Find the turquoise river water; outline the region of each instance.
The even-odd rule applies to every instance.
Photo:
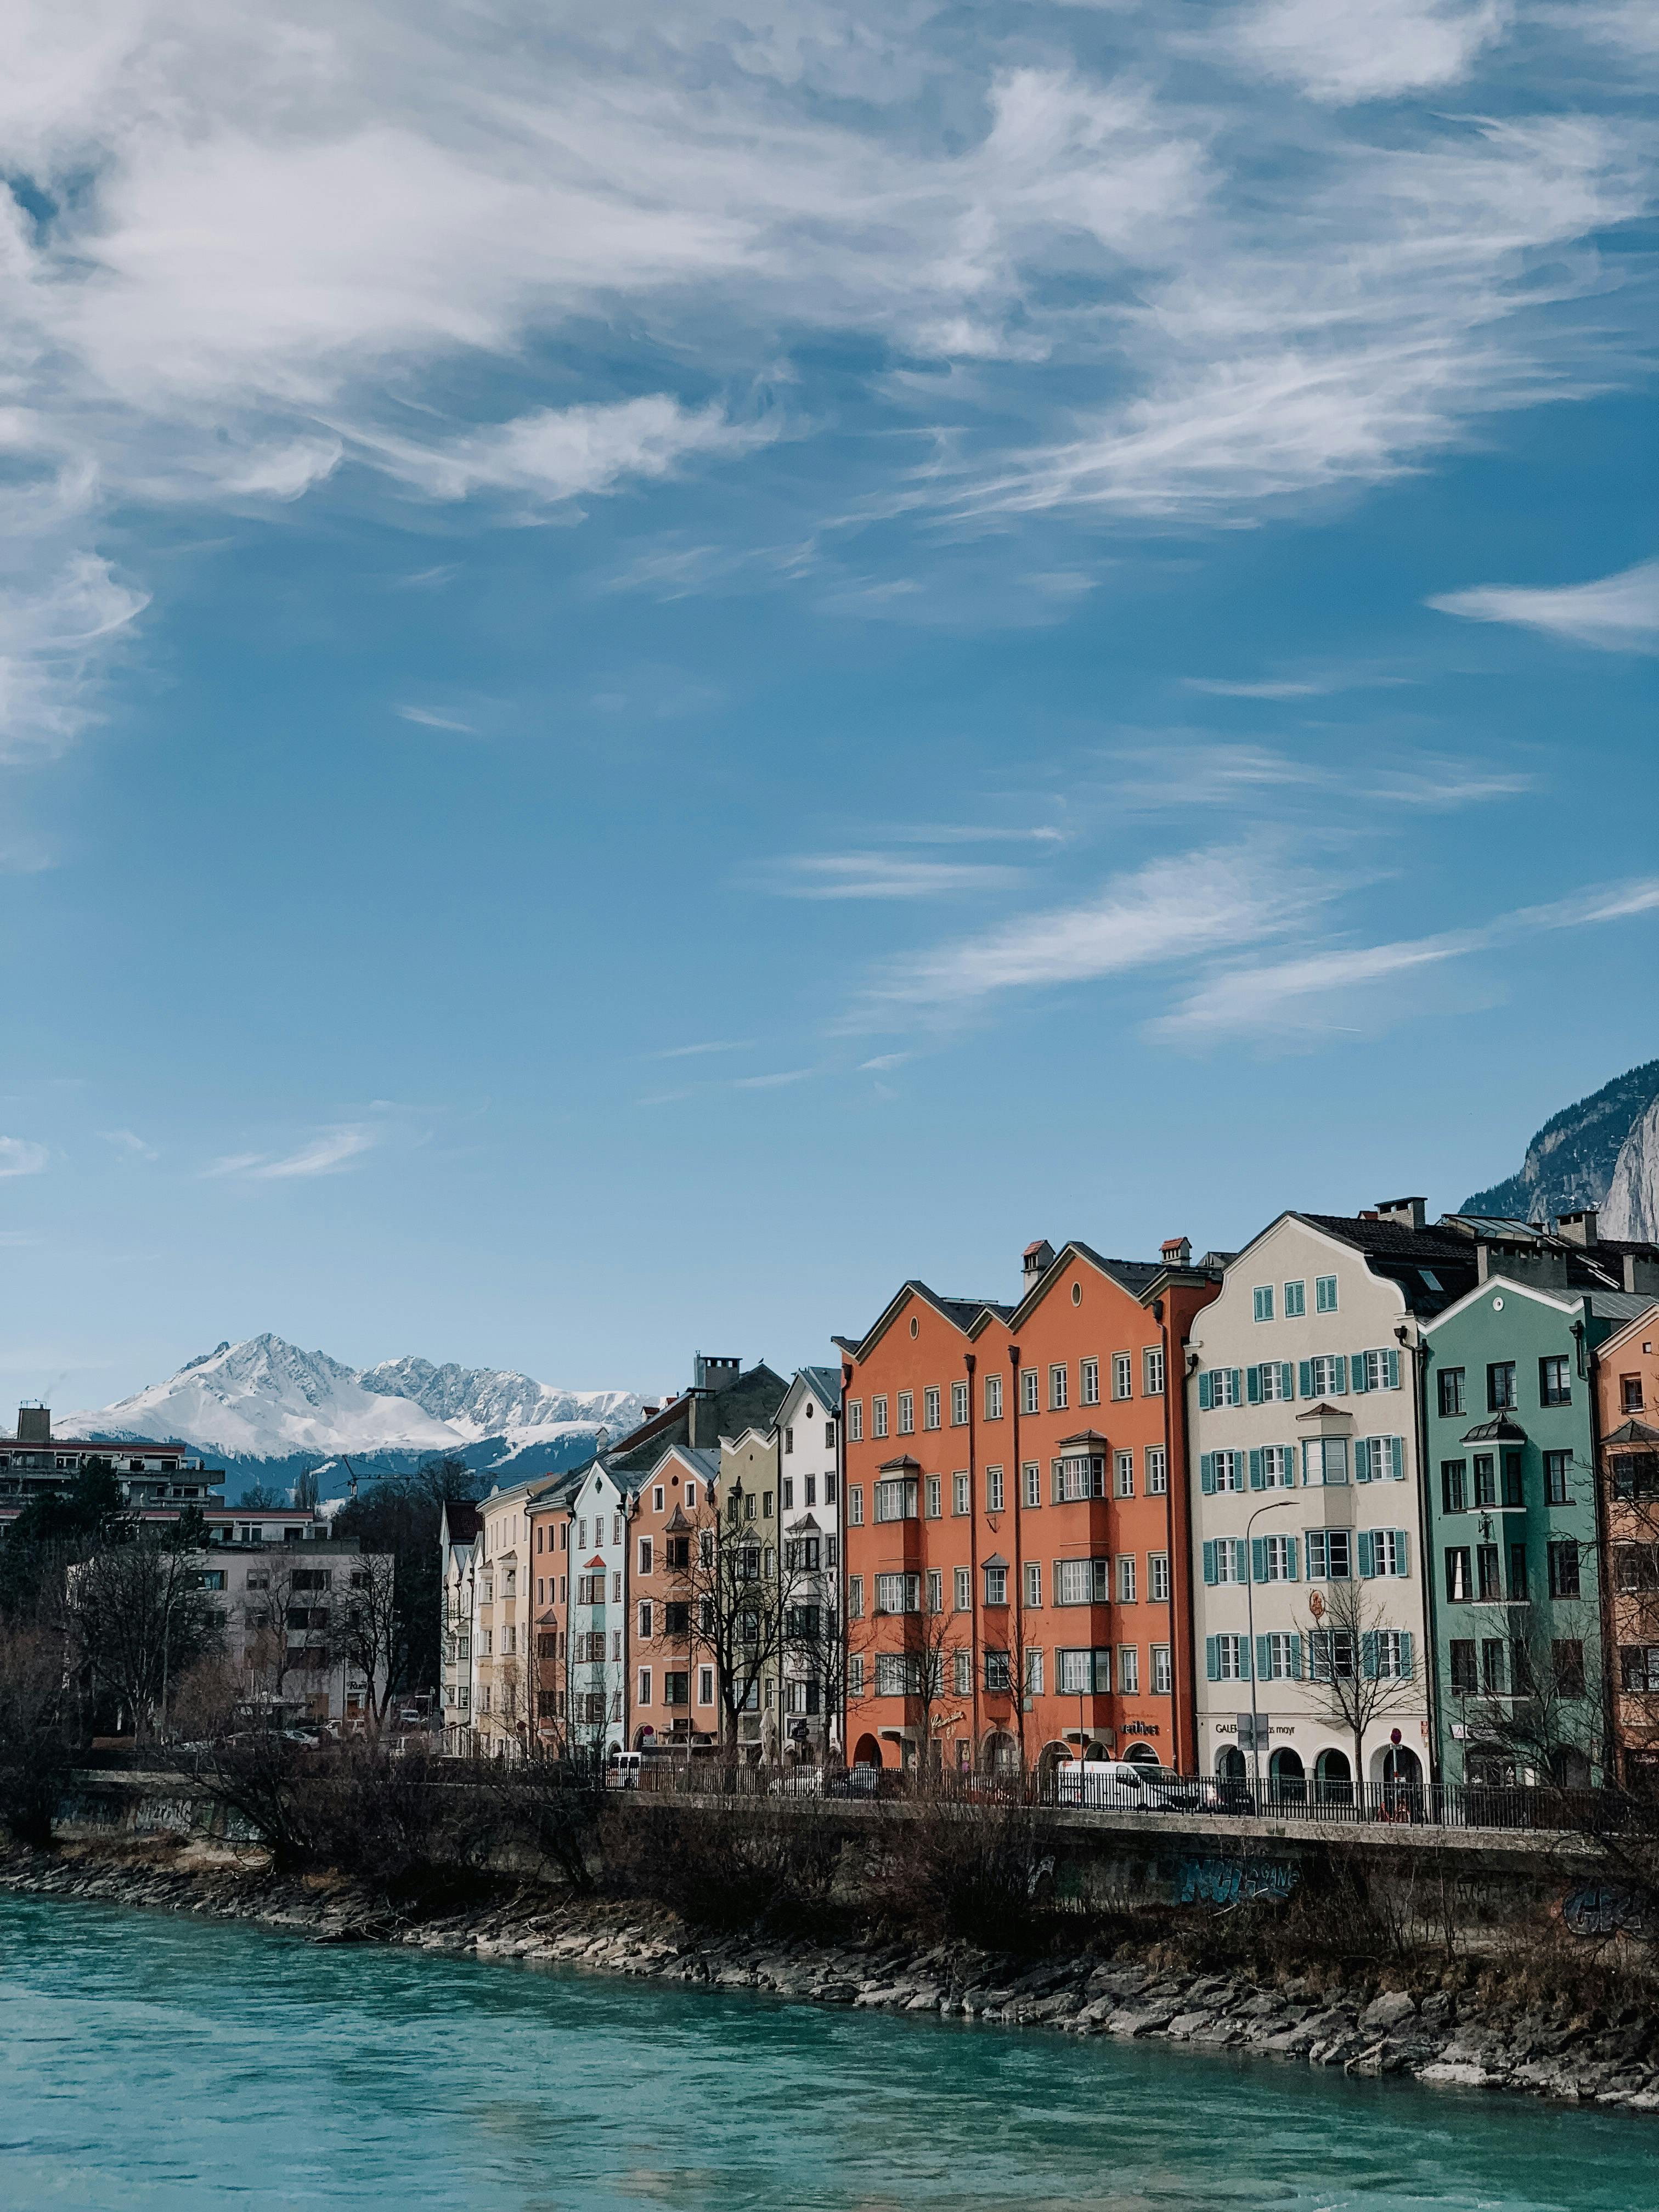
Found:
[[[0,1898],[0,2204],[9,2212],[303,2207],[489,2208],[489,2212],[603,2212],[624,2205],[720,2212],[756,2208],[966,2208],[966,2212],[1240,2212],[1261,2206],[1311,2212],[1659,2212],[1659,2120],[1552,2108],[1517,2099],[1354,2081],[1271,2062],[846,2012],[361,1947],[329,1949],[261,1930],[55,1901]]]

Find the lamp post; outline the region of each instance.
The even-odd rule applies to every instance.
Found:
[[[1256,1521],[1265,1514],[1301,1502],[1290,1496],[1260,1505],[1248,1518],[1246,1534],[1245,1582],[1247,1595],[1247,1660],[1251,1686],[1251,1723],[1253,1799],[1256,1811],[1260,1810],[1261,1786],[1260,1735],[1257,1686],[1256,1650],[1254,1630],[1252,1534]]]

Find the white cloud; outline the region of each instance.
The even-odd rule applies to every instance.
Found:
[[[100,1132],[100,1139],[117,1151],[130,1157],[154,1162],[159,1156],[156,1148],[130,1129],[123,1128]]]
[[[1093,899],[1016,921],[971,938],[894,963],[870,995],[890,1005],[959,1008],[1010,990],[1030,990],[1094,980],[1258,942],[1306,912],[1318,894],[1310,879],[1279,855],[1212,850],[1154,862],[1110,881]]]
[[[1334,687],[1314,682],[1285,680],[1236,681],[1189,677],[1182,679],[1187,688],[1212,696],[1277,701],[1316,696]]]
[[[520,492],[555,502],[612,489],[625,477],[660,478],[689,454],[738,453],[768,441],[775,431],[766,424],[732,422],[717,404],[690,410],[670,395],[659,393],[608,404],[541,410],[438,447],[381,439],[375,448],[384,466],[439,500],[460,500],[481,491]]]
[[[259,1181],[307,1178],[337,1171],[375,1146],[376,1133],[361,1125],[345,1125],[324,1132],[295,1152],[277,1157],[252,1152],[222,1158],[204,1172],[210,1177],[240,1176]]]
[[[406,704],[396,707],[393,711],[402,719],[418,726],[450,732],[472,735],[477,733],[475,726],[457,718],[443,714],[434,710]]]
[[[1546,933],[1615,921],[1659,911],[1659,878],[1590,890],[1543,906],[1520,909],[1474,927],[1370,946],[1334,949],[1288,960],[1220,970],[1189,993],[1172,1012],[1154,1025],[1162,1036],[1200,1042],[1229,1035],[1261,1035],[1365,1025],[1389,1011],[1375,996],[1375,988],[1391,979]]]
[[[48,1164],[49,1154],[46,1147],[33,1141],[8,1136],[0,1138],[0,1178],[9,1178],[42,1172]]]
[[[0,580],[0,760],[14,762],[59,754],[98,716],[100,649],[128,627],[147,603],[146,596],[117,582],[107,562],[94,555],[76,555],[44,586]]]
[[[769,1089],[790,1085],[808,1079],[818,1071],[811,1066],[743,1078],[734,1079],[732,1087],[748,1090]]]
[[[1344,104],[1449,85],[1462,79],[1483,49],[1503,35],[1510,11],[1502,0],[1389,0],[1380,7],[1375,0],[1264,0],[1237,18],[1233,39],[1243,58],[1267,76],[1294,82],[1316,100]]]
[[[752,1048],[752,1041],[715,1040],[701,1042],[661,1049],[649,1055],[653,1059],[669,1060],[703,1056],[710,1054]]]
[[[1591,582],[1553,588],[1485,586],[1433,597],[1426,602],[1433,609],[1473,620],[1516,624],[1540,630],[1570,642],[1609,651],[1659,651],[1659,558]]]
[[[858,852],[838,854],[796,855],[780,865],[772,879],[772,889],[787,896],[814,900],[905,900],[1003,888],[1018,880],[1021,871],[998,864],[934,861],[878,852]]]

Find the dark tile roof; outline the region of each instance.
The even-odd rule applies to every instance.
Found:
[[[828,1410],[838,1406],[841,1390],[840,1373],[838,1369],[817,1365],[808,1365],[799,1370],[799,1376],[808,1381]]]
[[[1404,1223],[1297,1212],[1292,1216],[1363,1252],[1376,1273],[1397,1283],[1411,1311],[1426,1315],[1437,1314],[1475,1285],[1478,1277],[1474,1243],[1468,1236],[1437,1225],[1419,1229]]]
[[[1114,1259],[1103,1256],[1079,1239],[1068,1240],[1068,1247],[1084,1255],[1093,1264],[1109,1275],[1133,1296],[1138,1298],[1151,1283],[1165,1270],[1167,1263],[1161,1259],[1153,1261]]]
[[[740,1375],[730,1386],[699,1401],[684,1396],[655,1420],[623,1440],[621,1446],[605,1455],[608,1470],[619,1481],[647,1473],[670,1445],[690,1445],[693,1404],[698,1406],[697,1424],[700,1432],[707,1418],[708,1432],[705,1445],[719,1435],[736,1435],[749,1428],[770,1428],[790,1383],[762,1362]]]
[[[444,1518],[449,1540],[453,1545],[476,1540],[481,1524],[481,1515],[477,1504],[458,1499],[446,1500],[444,1510]]]

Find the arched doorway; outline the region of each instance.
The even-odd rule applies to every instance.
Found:
[[[1106,1760],[1109,1755],[1106,1747],[1096,1739],[1091,1739],[1084,1748],[1083,1758],[1085,1762],[1092,1761],[1102,1762]]]
[[[988,1775],[1006,1778],[1018,1771],[1019,1765],[1018,1747],[1013,1736],[1004,1731],[993,1729],[984,1739],[981,1747],[981,1767]]]
[[[1557,1746],[1549,1750],[1547,1765],[1551,1784],[1560,1790],[1587,1790],[1591,1787],[1591,1772],[1589,1759],[1583,1751],[1574,1747]]]
[[[1051,1782],[1057,1765],[1071,1760],[1072,1754],[1070,1747],[1064,1742],[1051,1741],[1043,1745],[1039,1754],[1037,1770],[1039,1781],[1046,1784]]]
[[[1127,1763],[1155,1766],[1159,1764],[1158,1754],[1154,1747],[1142,1740],[1133,1742],[1127,1747],[1124,1757]]]
[[[1291,1747],[1281,1747],[1272,1753],[1269,1765],[1269,1775],[1273,1794],[1283,1802],[1298,1803],[1305,1802],[1307,1789],[1304,1766],[1299,1753]]]
[[[856,1766],[881,1767],[884,1763],[880,1745],[874,1736],[866,1733],[859,1738],[855,1746],[854,1762]]]
[[[1236,1745],[1230,1744],[1222,1746],[1216,1754],[1215,1770],[1218,1779],[1226,1783],[1243,1783],[1246,1778],[1246,1764],[1243,1753]]]
[[[1352,1803],[1353,1796],[1352,1765],[1346,1753],[1339,1750],[1328,1749],[1319,1754],[1316,1765],[1316,1796],[1324,1802],[1334,1804]]]

